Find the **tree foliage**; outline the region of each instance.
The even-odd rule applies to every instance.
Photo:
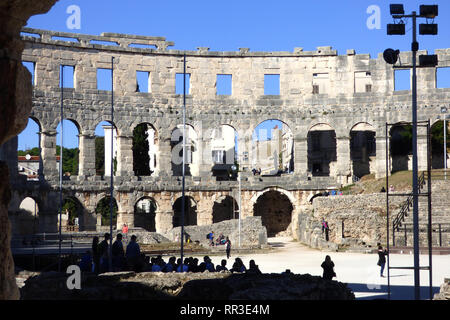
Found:
[[[133,143],[132,147],[133,153],[133,168],[135,175],[142,176],[146,176],[151,175],[152,171],[150,170],[149,161],[150,161],[149,152],[148,134],[147,132],[148,128],[148,124],[139,124],[133,131]]]

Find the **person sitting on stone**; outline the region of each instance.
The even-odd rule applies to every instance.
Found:
[[[167,264],[166,263],[162,271],[165,272],[171,272],[175,270],[176,268],[176,264],[175,266],[176,261],[176,257],[172,256],[173,257],[170,257]]]
[[[216,266],[216,272],[224,271],[228,271],[228,268],[226,266],[227,262],[226,259],[222,259],[224,260],[221,260],[221,264]]]
[[[246,272],[247,269],[246,268],[241,259],[239,257],[237,258],[236,258],[232,268],[230,271],[233,272],[239,272],[241,273]]]
[[[253,274],[262,274],[262,273],[259,268],[258,265],[256,265],[254,260],[250,260],[249,263],[249,268],[246,272],[246,273]]]
[[[134,235],[132,235],[126,249],[126,256],[127,262],[132,270],[136,272],[141,269],[141,255],[140,248],[137,242],[136,243],[137,237]]]
[[[182,260],[180,259],[182,258],[178,258],[177,261],[177,266],[176,271],[179,272],[188,272],[188,266],[184,264]]]
[[[199,272],[200,266],[199,268],[198,262],[199,262],[198,258],[191,258],[188,267],[190,272]]]
[[[92,258],[91,253],[88,249],[82,257],[79,264],[80,270],[84,272],[92,272]]]

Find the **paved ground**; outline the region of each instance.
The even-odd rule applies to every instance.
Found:
[[[372,254],[333,252],[328,252],[312,249],[293,241],[289,238],[269,238],[269,243],[277,248],[276,252],[246,255],[239,255],[247,267],[249,260],[254,259],[262,272],[267,273],[279,273],[289,269],[294,273],[317,275],[322,276],[322,270],[320,266],[326,255],[330,255],[335,264],[336,280],[346,283],[353,291],[357,299],[388,299],[388,279],[379,277],[378,254]],[[414,300],[414,270],[409,270],[390,269],[391,300]],[[450,278],[450,255],[433,255],[432,260],[433,273],[432,278],[433,294],[439,292],[439,286],[444,283],[444,278]],[[413,267],[413,255],[405,254],[391,254],[390,259],[390,266]],[[420,271],[421,299],[429,299],[429,270]],[[420,255],[420,266],[428,266],[428,255]],[[227,257],[223,256],[211,256],[214,264],[219,264],[222,259]],[[232,254],[227,264],[230,268],[236,257]],[[387,270],[383,273],[387,276]]]

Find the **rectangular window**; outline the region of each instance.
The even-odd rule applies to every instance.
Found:
[[[365,88],[365,92],[371,92],[372,90],[372,85],[370,84],[366,84]]]
[[[356,93],[369,92],[371,92],[372,79],[371,78],[371,73],[366,71],[357,71],[356,73],[355,71],[354,82],[354,88]]]
[[[216,94],[219,95],[231,95],[232,93],[232,75],[230,74],[217,74],[216,89]]]
[[[313,89],[312,93],[315,94],[319,94],[319,85],[313,85]]]
[[[213,150],[212,153],[213,163],[217,164],[221,164],[225,163],[225,151],[223,150]]]
[[[411,90],[410,83],[411,85],[410,71],[409,69],[405,69],[403,70],[395,70],[394,77],[394,89],[395,91],[406,90]]]
[[[74,88],[74,71],[75,67],[74,66],[60,65],[60,87],[62,86],[65,88]]]
[[[265,74],[264,77],[264,95],[280,95],[280,75],[278,74]]]
[[[313,84],[312,82],[313,88],[313,94],[325,94],[328,92],[329,82],[329,77],[328,73],[313,73]]]
[[[439,67],[441,68],[436,68],[436,88],[450,88],[450,67]]]
[[[183,94],[184,92],[184,74],[182,73],[178,73],[176,74],[175,85],[175,93],[178,94]],[[190,74],[186,73],[185,82],[185,87],[186,85],[185,92],[186,94],[190,94]]]
[[[32,85],[35,85],[35,62],[23,61],[23,64],[28,70],[31,74],[31,79]]]
[[[136,92],[151,92],[150,72],[142,71],[136,71]]]
[[[112,69],[97,68],[97,88],[98,90],[102,90],[111,91],[112,89]]]

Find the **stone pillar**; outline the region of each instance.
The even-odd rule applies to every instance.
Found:
[[[7,165],[9,169],[9,173],[10,179],[16,179],[16,178],[18,174],[18,158],[17,154],[18,144],[18,136],[15,136],[7,141],[2,145],[0,147],[0,161],[4,161]]]
[[[114,157],[117,161],[117,166],[119,162],[118,151],[117,134],[116,130],[112,130],[113,127],[110,125],[105,125],[101,127],[103,127],[104,131],[104,167],[105,169],[104,176],[110,176],[111,170],[111,152],[114,152]],[[113,147],[113,151],[111,151],[111,135],[114,134]],[[118,168],[116,168],[116,174],[114,175],[120,175],[119,172]],[[95,146],[94,144],[94,148],[95,150]]]
[[[57,177],[59,172],[58,163],[56,157],[56,137],[57,131],[40,131],[41,143],[41,151],[42,167],[42,171],[44,179],[51,180],[51,177]]]
[[[159,142],[159,150],[157,154],[157,163],[159,163],[159,176],[163,176],[165,177],[172,176],[172,167],[171,144],[171,133],[166,131],[161,130]]]
[[[133,155],[132,148],[133,136],[128,136],[122,135],[117,137],[117,167],[116,176],[134,176],[133,165]]]
[[[213,195],[211,192],[211,194],[207,192],[205,193],[201,193],[200,196],[200,200],[197,204],[197,225],[209,225],[213,223],[213,219],[212,212],[214,202],[212,201],[211,200]]]
[[[249,130],[240,130],[238,133],[238,162],[240,165],[240,170],[251,172],[253,167],[252,162],[253,158],[252,151],[252,132]]]
[[[426,171],[427,169],[427,155],[428,157],[427,150],[427,129],[426,127],[418,126],[417,129],[417,147],[418,167],[418,171]]]
[[[343,137],[337,137],[336,142],[336,152],[337,158],[336,171],[335,175],[340,183],[345,184],[351,183],[351,175],[350,144],[350,138],[347,136]]]
[[[297,174],[306,175],[308,170],[308,147],[307,138],[305,137],[300,137],[300,135],[296,135],[294,138],[294,170],[295,174]]]
[[[198,140],[199,147],[198,152],[199,150],[199,175],[205,179],[209,179],[212,175],[212,169],[213,165],[212,156],[212,140],[211,136],[201,135]]]
[[[375,174],[375,178],[377,179],[382,178],[386,176],[386,137],[385,130],[381,131],[377,131],[376,138],[376,157]],[[389,158],[388,176],[389,175],[391,175],[391,162]]]
[[[91,134],[80,134],[79,139],[80,143],[79,144],[79,176],[95,176],[96,172],[95,165],[95,135]]]

